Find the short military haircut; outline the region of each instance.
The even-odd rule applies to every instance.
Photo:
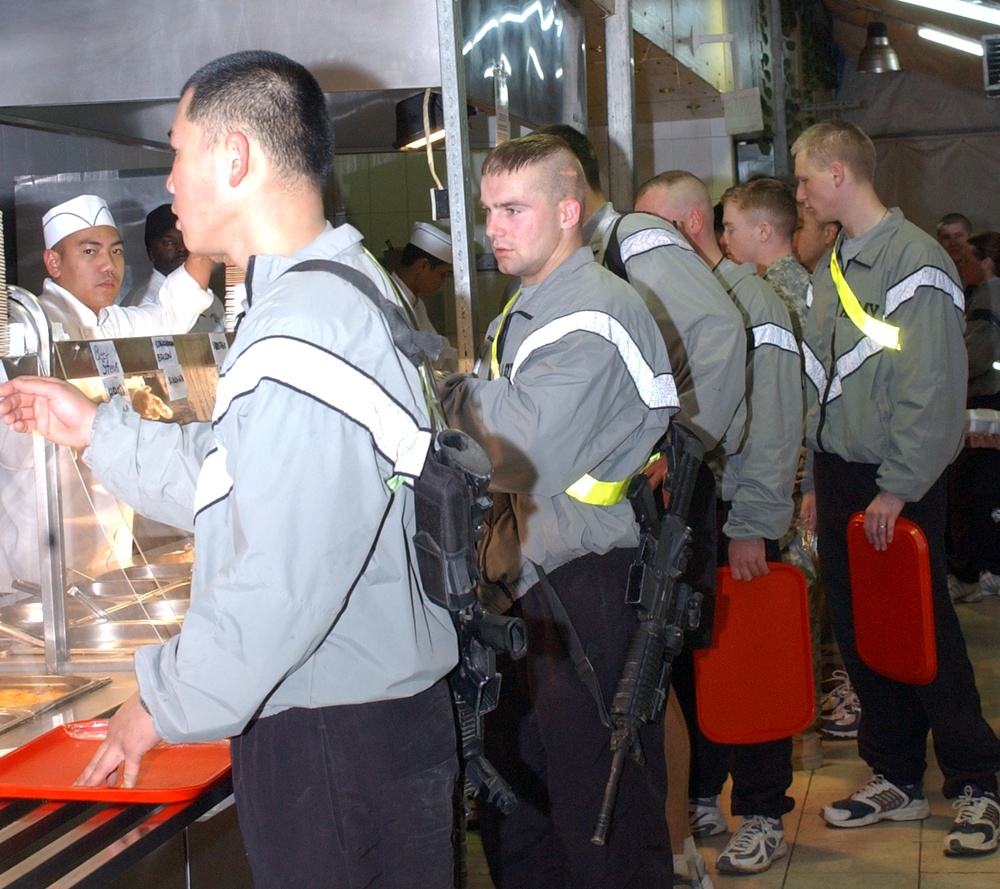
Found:
[[[600,173],[600,166],[595,148],[591,140],[585,135],[571,126],[564,124],[556,124],[541,128],[535,133],[557,136],[565,141],[582,166],[588,187],[595,192],[601,192]]]
[[[987,259],[992,259],[994,266],[994,274],[1000,273],[1000,232],[990,231],[976,234],[970,237],[968,241],[976,258],[981,261]]]
[[[327,178],[333,163],[333,145],[332,128],[323,93],[317,81],[304,66],[278,53],[260,50],[233,53],[208,63],[193,74],[184,86],[182,93],[193,90],[186,118],[201,127],[210,144],[217,144],[228,132],[239,131],[256,140],[278,175],[290,182],[304,176],[314,178],[320,185]]]
[[[753,179],[728,189],[722,196],[722,204],[732,203],[742,212],[758,220],[768,222],[782,238],[790,241],[798,225],[798,211],[794,193],[789,185],[775,178],[762,177]]]
[[[578,201],[582,208],[586,203],[586,184],[582,167],[567,143],[559,137],[547,134],[532,134],[504,142],[494,148],[486,157],[482,166],[482,175],[508,175],[530,167],[545,166],[549,175],[545,177],[547,194],[555,203],[568,198]]]
[[[866,182],[873,183],[876,163],[876,151],[871,139],[855,124],[842,120],[834,119],[815,124],[803,132],[795,141],[792,147],[792,155],[807,153],[811,163],[818,168],[825,168],[835,161],[840,162],[856,176]]]
[[[640,186],[636,194],[636,202],[649,192],[659,189],[663,189],[688,210],[696,207],[707,217],[713,213],[710,193],[704,182],[692,173],[682,170],[668,170],[655,176]]]
[[[972,225],[970,221],[965,215],[956,212],[945,214],[938,222],[936,228],[939,233],[944,226],[958,224],[962,226],[967,233],[972,234]]]

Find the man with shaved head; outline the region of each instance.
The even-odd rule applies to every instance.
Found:
[[[637,617],[623,598],[639,538],[630,505],[624,495],[628,481],[642,470],[678,405],[664,343],[642,300],[628,284],[599,266],[581,239],[581,214],[586,194],[582,168],[563,141],[550,135],[532,135],[501,144],[488,155],[482,167],[481,201],[499,270],[520,280],[518,289],[488,330],[476,375],[448,378],[443,400],[449,421],[478,439],[494,463],[491,493],[496,503],[480,556],[492,585],[514,601],[509,610],[525,618],[528,645],[525,659],[506,665],[500,708],[486,719],[487,754],[517,792],[519,807],[506,816],[485,802],[479,808],[483,843],[497,889],[586,886],[656,889],[673,885],[672,857],[664,815],[665,785],[662,726],[649,724],[640,733],[647,764],[625,768],[610,836],[603,847],[591,842],[611,764],[610,738],[597,706],[610,707]],[[580,676],[566,646],[574,634],[591,658],[591,688]]]
[[[723,256],[714,232],[714,215],[708,190],[702,181],[686,171],[670,171],[654,178],[640,190],[637,206],[670,218],[716,275],[743,318],[747,344],[745,400],[724,437],[724,445],[708,455],[717,476],[718,515],[722,531],[719,549],[719,564],[728,566],[734,579],[748,581],[769,572],[768,563],[781,561],[779,539],[787,532],[793,511],[792,495],[802,428],[802,403],[798,349],[787,308],[772,287],[756,275],[756,264],[740,254],[750,237],[734,228],[730,202],[723,198],[725,227],[734,234],[729,245],[738,264]],[[713,743],[703,735],[698,724],[690,657],[681,657],[675,676],[677,692],[687,716],[693,755],[689,786],[693,832],[704,837],[726,830],[726,821],[718,806],[718,797],[729,773],[733,777],[732,813],[743,817],[740,826],[716,860],[719,872],[758,873],[786,854],[782,816],[792,810],[795,801],[786,794],[792,780],[790,737],[764,743],[726,746]]]

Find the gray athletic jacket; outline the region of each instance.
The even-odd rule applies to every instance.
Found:
[[[637,545],[638,535],[630,504],[626,499],[609,506],[596,506],[567,495],[565,490],[587,474],[604,483],[622,481],[641,471],[679,404],[662,337],[640,298],[628,284],[596,263],[589,248],[579,248],[539,285],[524,288],[504,321],[499,350],[501,377],[490,380],[490,350],[501,319],[491,322],[476,375],[455,375],[446,381],[442,400],[450,423],[474,436],[494,462],[493,491],[511,494],[521,565],[511,566],[510,593],[521,596],[536,580],[531,561],[550,571],[581,555]],[[511,541],[491,538],[485,545],[507,546]]]
[[[806,431],[807,443],[811,449],[834,453],[848,461],[878,465],[878,488],[910,502],[919,500],[959,452],[963,442],[968,363],[963,335],[964,297],[954,264],[939,244],[893,209],[885,220],[861,238],[835,244],[846,279],[867,314],[899,327],[900,350],[887,349],[864,334],[843,312],[831,275],[829,253],[816,268],[804,324],[803,353],[809,403]]]
[[[751,263],[738,265],[724,258],[715,271],[743,316],[748,346],[746,368],[746,400],[723,448],[715,450],[711,461],[720,481],[720,497],[732,506],[723,530],[730,539],[779,539],[788,530],[793,510],[792,496],[802,437],[803,410],[800,354],[787,308],[771,286],[756,275],[756,267]]]
[[[641,296],[657,324],[665,341],[678,392],[681,408],[676,420],[698,435],[710,450],[723,438],[744,395],[746,341],[741,315],[702,259],[673,225],[648,213],[619,214],[609,202],[604,204],[588,219],[583,231],[599,263],[603,263],[615,221],[621,218],[616,235],[629,282]]]
[[[330,229],[291,257],[252,256],[247,272],[247,310],[221,371],[212,423],[181,426],[143,421],[120,398],[99,408],[92,444],[85,455],[100,479],[120,498],[154,518],[194,530],[196,551],[191,604],[180,634],[161,646],[141,648],[135,655],[136,676],[158,732],[171,742],[237,735],[256,715],[268,716],[287,708],[361,703],[412,696],[447,674],[458,658],[451,617],[422,596],[411,541],[415,528],[412,489],[399,481],[419,474],[429,443],[427,411],[415,370],[394,348],[383,316],[365,296],[327,272],[281,273],[306,258],[334,259],[365,272],[389,296],[387,281],[362,251],[360,234],[348,226]]]

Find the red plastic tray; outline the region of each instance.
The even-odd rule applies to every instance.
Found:
[[[856,513],[849,522],[847,535],[856,646],[859,655],[868,666],[884,676],[911,684],[926,684],[933,680],[937,666],[935,635],[928,546],[922,530],[911,521],[900,517],[895,523],[893,542],[883,551],[876,550],[864,535],[864,513]]]
[[[159,744],[147,753],[141,763],[137,786],[133,788],[113,787],[80,787],[73,784],[88,764],[106,735],[107,719],[71,723],[54,729],[0,758],[0,798],[25,798],[51,800],[78,800],[131,803],[173,803],[191,800],[226,776],[231,768],[229,741],[182,744]]]
[[[801,570],[782,563],[769,563],[770,573],[748,582],[733,580],[729,568],[720,568],[717,575],[716,598],[712,648],[693,651],[699,724],[706,737],[718,743],[733,744],[757,743],[789,737],[806,729],[813,721],[816,704],[807,589]]]

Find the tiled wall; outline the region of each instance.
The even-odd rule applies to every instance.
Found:
[[[726,134],[724,118],[656,122],[652,124],[638,124],[636,130],[636,181],[638,186],[659,173],[669,170],[684,170],[697,176],[707,184],[713,200],[718,200],[726,189],[734,184],[734,157],[731,137]],[[607,169],[607,158],[603,148],[606,143],[606,129],[600,128],[591,133],[602,162],[602,169]]]

